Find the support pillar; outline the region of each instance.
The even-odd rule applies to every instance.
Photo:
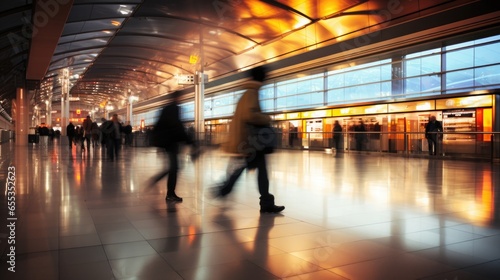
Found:
[[[203,143],[205,133],[204,118],[204,86],[205,80],[203,72],[198,72],[195,87],[195,127],[194,127],[196,134],[196,139]]]
[[[66,68],[62,70],[61,84],[62,86],[61,91],[62,95],[61,102],[61,135],[63,136],[67,136],[67,132],[66,130],[69,123],[69,70]]]
[[[28,118],[29,114],[28,107],[28,100],[26,92],[24,88],[17,88],[16,93],[16,101],[17,103],[15,129],[15,142],[16,146],[26,146],[28,143],[29,125]]]
[[[47,100],[45,101],[46,105],[46,116],[45,125],[49,127],[51,127],[52,120],[52,116],[51,109],[52,111],[51,101]]]

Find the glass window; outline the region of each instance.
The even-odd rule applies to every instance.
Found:
[[[345,86],[344,79],[344,75],[343,73],[339,73],[337,74],[332,74],[327,77],[327,85],[329,89],[337,88],[341,88]]]
[[[437,54],[441,53],[441,49],[439,48],[435,48],[433,49],[427,50],[414,53],[405,55],[405,58],[408,59],[419,57],[427,56],[428,55]]]
[[[499,64],[500,62],[500,42],[496,42],[498,43],[493,43],[488,45],[480,46],[479,46],[475,48],[474,59],[474,66],[479,66],[495,64]]]
[[[441,72],[441,60],[439,54],[430,56],[408,60],[405,61],[405,71],[406,77],[410,77],[428,74]]]
[[[182,121],[193,120],[194,120],[194,101],[190,102],[187,102],[179,105],[180,107],[180,118]]]
[[[421,58],[421,74],[426,75],[424,74],[440,73],[441,71],[441,56],[439,55],[431,55],[433,56],[428,56]]]
[[[446,75],[446,90],[452,89],[465,88],[463,89],[472,88],[474,84],[474,70],[470,69],[466,70],[462,70],[460,71],[448,72]]]
[[[475,42],[476,44],[480,44],[489,42],[496,41],[500,40],[500,35],[496,35],[494,36],[488,37],[476,40]]]
[[[261,100],[260,104],[262,112],[273,112],[274,110],[274,100],[270,99],[266,99],[268,100]]]
[[[474,45],[474,41],[470,41],[468,42],[467,42],[456,44],[451,45],[444,48],[446,51],[458,49],[463,48],[469,47]]]
[[[467,68],[470,68],[474,66],[474,52],[472,48],[467,48],[469,49],[463,49],[446,53],[445,56],[446,63],[445,68],[446,71],[450,71]]]
[[[410,77],[417,76],[421,75],[421,59],[419,58],[415,59],[406,60],[404,63],[405,67],[405,73],[407,77]]]
[[[383,81],[390,81],[392,78],[392,64],[385,64],[380,67],[381,72],[380,73],[380,80]]]
[[[435,48],[405,55],[401,62],[388,59],[355,65],[358,61],[351,61],[354,66],[318,73],[305,75],[301,77],[294,76],[289,79],[267,84],[262,87],[259,93],[262,111],[268,112],[297,109],[307,109],[327,105],[347,104],[367,100],[385,100],[396,97],[401,98],[420,96],[435,96],[443,93],[462,92],[482,88],[500,88],[500,35],[473,41],[457,44],[443,48]],[[243,91],[239,91],[216,96],[212,101],[212,117],[224,117],[233,114],[235,105]],[[445,88],[442,88],[442,78],[446,78]],[[341,65],[332,65],[332,67],[345,67],[345,62]],[[401,82],[404,90],[400,93]],[[447,63],[442,66],[442,60]],[[188,114],[194,114],[193,110]]]
[[[274,88],[272,84],[268,85],[266,85],[262,86],[259,92],[259,95],[260,99],[267,99],[274,98]]]
[[[344,92],[344,88],[339,89],[329,90],[327,94],[327,103],[330,104],[334,104],[339,103],[345,101]]]
[[[281,97],[283,98],[277,98],[276,101],[276,108],[278,111],[281,110],[285,110],[286,108],[286,102],[285,98]]]
[[[494,85],[500,85],[500,65],[493,65],[495,66],[483,67],[475,69],[475,78],[474,85],[479,87],[483,86]]]

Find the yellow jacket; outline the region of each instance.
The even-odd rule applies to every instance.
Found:
[[[240,154],[245,156],[253,152],[249,150],[249,133],[247,125],[249,124],[258,125],[269,125],[271,120],[269,116],[262,113],[259,102],[259,90],[263,83],[256,81],[249,81],[244,86],[246,90],[238,101],[234,115],[230,124],[228,140],[224,148],[226,152]]]

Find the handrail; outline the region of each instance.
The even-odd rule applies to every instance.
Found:
[[[366,152],[393,153],[407,155],[424,155],[428,154],[428,144],[424,132],[380,131],[340,131],[341,139],[341,146],[339,151],[349,152],[355,151],[361,147],[361,151]],[[429,134],[438,134],[438,152],[441,157],[468,158],[475,158],[496,160],[500,161],[500,155],[496,154],[500,152],[500,143],[494,142],[500,140],[500,132],[481,131],[477,132],[453,131],[447,131],[443,132],[429,132]],[[295,132],[281,131],[277,130],[276,134],[278,138],[278,148],[287,149],[296,149],[321,150],[332,149],[334,132]],[[202,144],[209,145],[217,145],[223,143],[228,133],[220,133],[210,132],[205,134],[199,139],[203,139]],[[356,140],[364,133],[364,137],[362,145],[357,145]]]

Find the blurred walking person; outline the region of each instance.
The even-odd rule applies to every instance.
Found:
[[[82,125],[83,131],[83,135],[84,141],[82,141],[82,149],[84,149],[83,142],[86,142],[87,144],[87,151],[90,151],[90,147],[92,131],[92,121],[90,116],[88,115],[85,120],[84,120]]]
[[[169,167],[154,176],[150,180],[150,186],[152,186],[163,178],[168,175],[167,184],[167,194],[165,200],[173,202],[181,202],[184,200],[175,193],[176,186],[179,167],[178,161],[179,145],[182,141],[193,146],[193,152],[195,151],[194,146],[195,141],[188,135],[180,119],[180,115],[179,100],[181,96],[181,91],[176,91],[170,94],[172,101],[163,108],[158,121],[153,131],[153,137],[154,145],[164,149],[168,158],[169,163]]]
[[[72,149],[72,145],[74,140],[75,132],[75,126],[71,123],[73,122],[69,122],[69,124],[67,126],[66,130],[69,143],[69,148]]]
[[[105,121],[101,126],[101,131],[106,142],[106,147],[107,155],[109,160],[114,161],[115,158],[118,159],[119,154],[121,147],[121,129],[122,131],[121,125],[118,120],[118,115],[114,114],[111,119],[111,121]]]
[[[338,120],[335,120],[333,128],[333,133],[334,147],[337,151],[340,150],[340,143],[342,136],[342,128]]]
[[[435,116],[431,115],[429,118],[429,121],[425,129],[425,136],[428,142],[428,145],[429,155],[437,155],[438,151],[438,133],[443,131],[443,128],[441,122],[437,121]]]
[[[94,148],[98,146],[99,145],[100,131],[99,127],[97,123],[98,122],[93,122],[91,127],[91,133],[92,147]]]
[[[223,197],[229,194],[240,175],[246,169],[258,169],[258,188],[260,195],[260,212],[270,212],[275,213],[283,211],[286,207],[275,205],[275,198],[269,191],[269,182],[265,155],[265,151],[252,146],[253,135],[250,132],[249,125],[258,126],[269,126],[270,122],[270,117],[262,113],[259,102],[259,91],[266,77],[266,70],[262,67],[256,67],[250,71],[252,80],[247,82],[244,86],[246,90],[243,94],[238,102],[234,115],[230,124],[229,138],[224,150],[228,152],[236,155],[244,160],[244,165],[236,166],[225,182],[215,189],[215,197]]]

